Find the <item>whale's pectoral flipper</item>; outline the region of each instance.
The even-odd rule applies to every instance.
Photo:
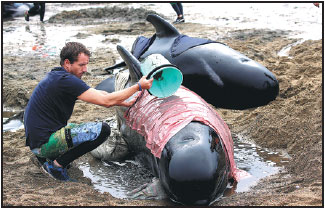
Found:
[[[113,70],[117,68],[124,67],[126,66],[126,63],[125,62],[121,62],[119,63],[118,63],[112,66],[108,67],[104,69],[107,73],[111,74],[112,72],[109,71]]]
[[[109,93],[111,93],[115,91],[115,76],[111,76],[104,80],[95,87],[95,89],[105,91]]]
[[[123,58],[124,62],[119,63],[111,67],[108,68],[110,69],[114,69],[120,67],[127,66],[129,70],[130,74],[131,82],[134,83],[138,81],[142,76],[140,62],[128,51],[123,47],[119,45],[118,44],[117,49],[117,50],[122,58]],[[116,76],[112,76],[103,81],[95,87],[98,90],[102,90],[111,93],[115,91],[115,84]]]
[[[149,22],[154,26],[156,30],[156,34],[158,38],[169,37],[175,37],[180,35],[180,34],[176,28],[171,24],[159,16],[154,14],[149,14],[146,19]]]
[[[131,82],[135,82],[139,80],[143,75],[142,76],[140,62],[128,51],[123,47],[119,45],[117,47],[117,50],[122,58],[125,62],[130,72]]]

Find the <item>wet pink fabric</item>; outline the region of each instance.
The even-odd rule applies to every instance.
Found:
[[[142,91],[143,95],[133,106],[129,108],[125,115],[127,123],[131,128],[135,130],[145,138],[147,148],[150,149],[152,154],[157,157],[160,158],[164,147],[170,138],[192,121],[198,121],[203,123],[214,129],[225,146],[227,156],[230,163],[230,174],[229,178],[234,178],[234,180],[238,181],[237,171],[234,159],[233,146],[233,142],[230,131],[227,125],[212,107],[199,96],[195,93],[183,86],[181,86],[174,95],[166,98],[158,98],[151,95],[146,91]]]

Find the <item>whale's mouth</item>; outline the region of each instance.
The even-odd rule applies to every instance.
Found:
[[[220,171],[220,173],[224,173],[217,177],[217,179],[212,179],[212,181],[201,182],[197,182],[197,185],[193,185],[193,181],[188,187],[184,184],[182,185],[178,185],[178,188],[182,188],[179,191],[171,195],[171,199],[174,201],[184,205],[185,205],[207,206],[213,203],[214,201],[222,196],[227,188],[228,180],[227,176],[227,172],[223,171]]]

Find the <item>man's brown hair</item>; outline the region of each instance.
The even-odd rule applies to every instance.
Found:
[[[68,59],[72,65],[78,59],[78,55],[81,53],[83,53],[89,56],[90,58],[91,54],[90,51],[82,44],[78,42],[67,42],[65,46],[62,49],[60,53],[60,65],[63,66],[65,58],[66,59]]]

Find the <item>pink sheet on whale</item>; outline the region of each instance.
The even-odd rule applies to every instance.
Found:
[[[230,131],[227,125],[212,107],[199,96],[195,93],[183,86],[181,86],[174,95],[167,98],[158,98],[151,95],[146,91],[142,92],[143,96],[126,112],[125,117],[128,125],[135,130],[145,138],[147,148],[150,149],[152,154],[157,157],[160,158],[164,147],[170,138],[192,121],[198,121],[203,123],[214,129],[225,146],[227,156],[230,163],[230,174],[229,178],[234,178],[237,182],[239,179],[239,172],[236,168],[234,160],[233,146],[233,142]]]

